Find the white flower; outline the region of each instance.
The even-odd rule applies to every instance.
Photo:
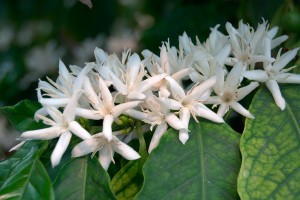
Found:
[[[179,139],[184,145],[189,138],[188,131],[188,127],[190,116],[191,114],[195,120],[198,121],[196,116],[202,117],[215,122],[219,123],[223,123],[224,121],[223,119],[204,105],[203,102],[205,102],[209,96],[210,90],[214,85],[216,81],[216,77],[212,77],[201,84],[197,84],[189,90],[186,95],[182,87],[173,79],[170,77],[166,77],[166,79],[170,84],[171,92],[173,99],[165,97],[158,98],[163,104],[163,105],[172,110],[180,110],[179,113],[180,119],[186,128],[179,130]]]
[[[258,25],[257,31],[252,30],[254,29],[248,25],[247,25],[240,21],[238,29],[235,29],[228,21],[226,24],[226,29],[229,35],[230,40],[232,48],[233,58],[228,59],[227,64],[232,66],[238,62],[241,61],[246,64],[250,65],[259,62],[269,62],[273,61],[273,58],[263,55],[262,48],[259,48],[264,39],[264,37],[267,33],[267,22]]]
[[[83,128],[82,128],[80,124],[74,120],[75,118],[75,109],[77,102],[78,94],[74,94],[71,100],[65,108],[62,114],[57,108],[53,107],[45,107],[48,113],[52,119],[39,115],[38,116],[45,124],[50,125],[50,127],[42,129],[23,132],[20,137],[21,139],[30,140],[48,140],[59,137],[59,139],[51,155],[51,163],[54,168],[60,161],[70,142],[72,135],[72,133],[82,139],[87,139],[91,138],[90,134]]]
[[[170,65],[174,62],[175,58],[174,50],[171,50],[171,48],[167,49],[165,45],[163,44],[161,48],[160,54],[160,58],[148,50],[144,50],[142,53],[145,58],[144,63],[152,77],[161,74],[166,74],[165,77],[170,76],[177,81],[181,81],[184,77],[190,74],[191,70],[190,65],[188,60],[184,60],[183,58],[177,58],[177,65],[181,63],[182,64],[189,64],[186,66],[180,66],[175,67]],[[169,96],[170,94],[168,90],[167,89],[167,83],[165,79],[162,79],[157,83],[153,86],[157,89],[159,89],[161,96]],[[179,71],[173,71],[177,68],[181,68],[180,69]]]
[[[84,67],[80,72],[77,77],[73,76],[68,70],[62,61],[60,59],[59,64],[59,75],[56,81],[57,82],[55,82],[48,78],[49,83],[45,81],[39,81],[38,94],[38,99],[41,104],[45,106],[63,107],[64,106],[69,102],[74,93],[78,92],[82,87],[85,75],[92,69],[92,65],[89,64]],[[47,96],[51,98],[45,98],[42,96]],[[41,91],[45,92],[46,93],[42,95]]]
[[[242,105],[237,102],[241,100],[259,85],[257,82],[253,82],[246,86],[241,88],[238,88],[240,81],[241,74],[244,68],[242,62],[238,62],[231,70],[228,74],[224,82],[224,70],[220,69],[217,77],[217,81],[214,87],[214,91],[219,96],[213,96],[208,99],[207,104],[211,104],[220,105],[217,114],[222,117],[223,117],[230,107],[234,109],[237,112],[248,118],[254,118],[249,111],[245,109]]]
[[[99,133],[94,135],[93,134],[92,138],[84,140],[73,148],[72,153],[72,157],[79,157],[88,154],[92,152],[94,154],[93,155],[98,152],[99,152],[99,157],[98,159],[100,163],[105,170],[107,170],[112,160],[113,164],[114,162],[114,158],[113,160],[114,152],[120,153],[119,154],[128,160],[135,160],[140,158],[140,156],[136,151],[126,144],[119,140],[116,136],[112,136],[111,140],[108,140],[106,136],[102,133]]]
[[[100,74],[106,81],[110,81],[119,93],[129,99],[136,99],[141,100],[146,98],[144,92],[148,90],[155,84],[165,77],[165,74],[155,75],[144,80],[146,73],[139,57],[136,53],[128,57],[128,61],[124,68],[119,68],[118,73],[114,73],[112,67],[108,66],[102,66],[97,68]]]
[[[124,114],[143,121],[147,123],[152,125],[150,129],[151,129],[151,131],[153,126],[157,125],[157,126],[151,140],[148,151],[149,153],[157,146],[158,146],[160,139],[162,136],[166,131],[168,127],[168,124],[173,128],[177,130],[186,129],[186,127],[179,118],[166,107],[159,99],[160,98],[153,95],[153,96],[148,95],[144,105],[143,112],[132,109],[130,109],[124,112]]]
[[[257,70],[247,71],[243,72],[243,76],[247,78],[247,79],[254,80],[260,82],[265,82],[267,87],[270,91],[274,99],[276,104],[281,110],[285,110],[285,101],[281,94],[278,83],[300,83],[300,76],[299,74],[295,74],[289,73],[288,72],[296,66],[292,67],[284,69],[284,68],[296,55],[299,48],[293,50],[291,50],[281,55],[280,56],[281,50],[278,53],[276,59],[273,63],[267,63],[265,62],[263,66],[264,70]],[[270,54],[271,50],[270,46],[270,42],[266,42],[269,44],[269,48],[267,48],[266,53]]]
[[[185,33],[179,37],[180,44],[186,51],[187,57],[192,56],[193,65],[191,66],[196,70],[192,70],[189,76],[191,80],[195,83],[202,82],[206,80],[215,75],[215,67],[223,66],[225,61],[228,57],[230,53],[231,49],[229,42],[228,37],[222,34],[218,30],[219,24],[212,29],[208,39],[202,45],[197,37],[197,45],[194,45]]]
[[[112,130],[111,126],[114,120],[121,114],[128,109],[136,107],[141,101],[134,101],[123,103],[116,105],[114,103],[114,99],[112,95],[107,86],[100,76],[98,76],[99,93],[95,92],[89,80],[86,76],[85,80],[84,85],[85,94],[89,100],[92,107],[88,109],[77,107],[76,110],[76,114],[79,116],[84,117],[88,119],[92,119],[96,120],[103,119],[103,133],[109,141],[112,139]]]

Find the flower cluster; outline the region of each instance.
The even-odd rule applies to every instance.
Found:
[[[36,139],[46,140],[55,138],[59,138],[51,157],[51,162],[53,167],[59,163],[70,142],[73,134],[83,140],[73,148],[72,157],[82,156],[91,153],[99,153],[99,161],[105,170],[112,163],[115,151],[128,160],[138,159],[140,155],[127,144],[131,139],[136,137],[136,133],[113,129],[111,125],[121,123],[120,117],[127,116],[144,122],[153,133],[148,152],[150,153],[159,143],[160,139],[170,126],[179,131],[179,140],[184,144],[189,140],[189,121],[192,116],[197,122],[203,118],[219,123],[224,123],[223,117],[230,108],[248,118],[255,118],[252,114],[238,102],[258,87],[260,83],[265,83],[273,96],[276,104],[282,111],[285,107],[285,101],[280,92],[278,83],[300,83],[300,75],[288,73],[293,67],[284,68],[297,54],[298,49],[291,50],[281,54],[281,48],[275,59],[270,52],[287,39],[287,36],[275,37],[278,27],[269,30],[267,22],[258,25],[256,30],[241,21],[236,29],[230,23],[226,24],[227,35],[218,31],[218,26],[212,28],[208,39],[202,43],[197,38],[195,44],[185,33],[179,37],[179,48],[171,46],[169,42],[163,42],[160,48],[160,55],[156,55],[147,49],[142,52],[143,58],[129,50],[124,51],[120,60],[116,55],[109,55],[99,48],[95,48],[95,62],[89,63],[83,68],[71,65],[69,69],[60,61],[59,66],[59,75],[56,81],[39,81],[38,92],[38,101],[42,104],[42,108],[35,113],[36,120],[41,120],[50,127],[44,129],[28,131],[21,134],[20,138],[24,141]],[[78,122],[78,118],[87,119],[102,127],[100,132],[92,134]],[[215,113],[208,105],[218,108]]]

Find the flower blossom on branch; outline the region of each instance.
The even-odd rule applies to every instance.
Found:
[[[129,160],[139,159],[141,155],[129,146],[130,141],[138,137],[141,144],[143,133],[151,132],[151,138],[148,147],[149,154],[158,146],[161,139],[170,127],[178,131],[178,138],[182,144],[188,143],[190,134],[198,134],[189,130],[189,124],[191,117],[198,123],[204,118],[215,123],[225,123],[223,118],[230,108],[250,120],[255,118],[244,106],[240,101],[258,87],[262,83],[261,87],[268,87],[278,107],[283,110],[286,102],[280,93],[279,83],[300,83],[300,75],[289,72],[296,66],[285,68],[297,54],[299,48],[282,53],[280,49],[275,58],[273,56],[276,47],[286,40],[287,36],[276,36],[279,27],[269,28],[268,22],[263,21],[256,29],[240,21],[237,28],[228,22],[225,26],[227,33],[223,34],[218,29],[220,25],[213,27],[207,40],[201,43],[197,37],[195,44],[186,32],[179,36],[179,48],[171,45],[169,41],[161,43],[158,56],[146,49],[141,52],[142,56],[125,49],[120,59],[116,54],[107,54],[103,49],[94,48],[95,62],[86,63],[83,68],[73,65],[67,68],[63,62],[59,60],[59,75],[56,81],[47,78],[48,81],[39,81],[37,92],[38,101],[43,106],[35,114],[35,120],[41,120],[50,127],[37,130],[24,131],[19,138],[23,141],[11,150],[16,149],[29,140],[49,140],[55,138],[59,138],[51,157],[52,167],[58,165],[70,143],[73,134],[83,140],[73,147],[72,156],[76,157],[98,153],[98,160],[106,171],[114,160],[114,151]],[[136,133],[143,128],[137,126],[145,128],[140,135]],[[212,104],[212,110],[207,106]],[[218,106],[216,113],[214,106]]]

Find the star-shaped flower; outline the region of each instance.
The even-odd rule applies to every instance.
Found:
[[[148,151],[150,153],[154,148],[158,146],[160,139],[162,136],[166,131],[169,125],[173,128],[177,130],[186,129],[186,127],[179,118],[166,107],[159,99],[160,98],[153,95],[148,94],[147,99],[146,99],[144,104],[143,105],[142,111],[135,110],[133,109],[129,109],[123,113],[125,114],[136,119],[138,119],[152,125],[150,129],[152,130],[153,126],[157,125],[151,140]]]
[[[209,109],[203,104],[208,98],[210,93],[211,93],[211,89],[214,85],[216,81],[216,77],[214,76],[200,84],[197,84],[193,87],[186,93],[183,89],[175,80],[170,77],[166,77],[166,79],[169,83],[171,90],[172,98],[162,97],[158,99],[163,103],[163,105],[172,110],[179,111],[180,119],[185,126],[185,129],[179,130],[179,139],[184,145],[189,138],[188,131],[188,127],[190,116],[191,114],[195,120],[198,121],[196,116],[205,118],[212,121],[219,123],[224,122],[223,118],[219,116],[215,113]]]
[[[60,161],[70,142],[72,135],[72,133],[84,140],[92,137],[79,123],[75,121],[75,108],[77,104],[78,94],[74,94],[70,101],[67,105],[62,114],[58,109],[54,107],[47,107],[45,108],[49,115],[50,115],[51,119],[41,115],[37,115],[38,118],[42,119],[45,124],[50,125],[50,127],[42,129],[35,130],[23,132],[20,136],[20,140],[48,140],[59,137],[59,139],[51,155],[51,163],[54,168]]]
[[[87,139],[78,144],[73,148],[72,153],[72,157],[78,157],[91,153],[95,154],[99,151],[99,155],[98,159],[100,163],[105,170],[107,170],[111,162],[114,162],[113,156],[115,151],[128,160],[135,160],[140,158],[140,156],[136,151],[126,144],[118,139],[116,136],[112,135],[112,137],[109,141],[106,136],[101,132],[102,133],[94,134],[91,139]]]
[[[124,96],[129,99],[134,99],[141,100],[146,98],[144,92],[150,89],[154,85],[165,77],[165,74],[160,74],[149,77],[145,79],[146,72],[144,68],[138,55],[136,53],[128,57],[128,61],[124,67],[118,69],[119,74],[113,72],[112,67],[108,66],[102,66],[97,68],[101,76],[107,81],[111,82],[117,91]]]
[[[217,114],[222,117],[223,117],[230,107],[239,113],[246,117],[250,118],[254,118],[248,110],[246,110],[241,104],[237,103],[252,91],[259,85],[257,82],[253,82],[248,85],[244,87],[238,88],[240,83],[240,78],[244,67],[242,62],[238,62],[231,70],[227,75],[225,82],[224,79],[224,69],[220,69],[217,77],[217,81],[214,87],[214,91],[218,95],[210,97],[206,103],[209,104],[220,105]]]
[[[85,95],[86,95],[90,102],[91,106],[89,109],[77,107],[76,110],[76,114],[79,116],[84,117],[88,119],[92,119],[96,120],[103,119],[103,133],[109,141],[112,139],[112,130],[111,126],[114,120],[125,111],[128,109],[136,107],[141,101],[132,101],[115,105],[113,97],[109,89],[106,84],[100,76],[98,76],[98,85],[99,93],[96,93],[90,82],[89,78],[86,77],[84,84]]]
[[[285,101],[281,94],[280,89],[278,83],[300,83],[300,74],[287,73],[296,66],[284,69],[284,67],[296,56],[298,49],[291,50],[281,55],[281,49],[278,53],[276,59],[273,63],[266,62],[262,65],[264,70],[256,69],[258,70],[244,71],[243,76],[250,80],[254,80],[260,82],[265,82],[267,87],[271,93],[274,99],[276,104],[281,110],[285,110]],[[267,45],[268,44],[269,48],[267,48],[266,53],[270,54],[271,50],[270,45],[270,41],[266,40]]]

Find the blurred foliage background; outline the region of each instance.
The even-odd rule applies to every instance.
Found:
[[[46,75],[55,80],[57,76],[58,62],[60,58],[67,66],[71,64],[83,66],[85,62],[94,61],[93,50],[97,46],[108,52],[120,54],[125,48],[129,48],[138,53],[144,49],[148,49],[158,54],[161,42],[169,39],[172,45],[178,46],[178,36],[185,32],[192,38],[198,37],[202,43],[209,35],[211,27],[220,24],[220,30],[225,33],[224,25],[229,20],[235,27],[240,19],[255,27],[264,20],[270,21],[270,26],[280,26],[279,35],[286,34],[290,36],[289,40],[285,43],[286,48],[293,48],[300,45],[300,0],[294,0],[197,0],[92,0],[93,5],[91,9],[77,0],[46,0],[42,1],[36,0],[1,0],[0,5],[0,106],[12,105],[23,99],[35,100],[38,79],[45,79]],[[8,124],[0,114],[0,160],[4,159],[8,154],[7,150],[15,143],[15,139],[18,135]]]

